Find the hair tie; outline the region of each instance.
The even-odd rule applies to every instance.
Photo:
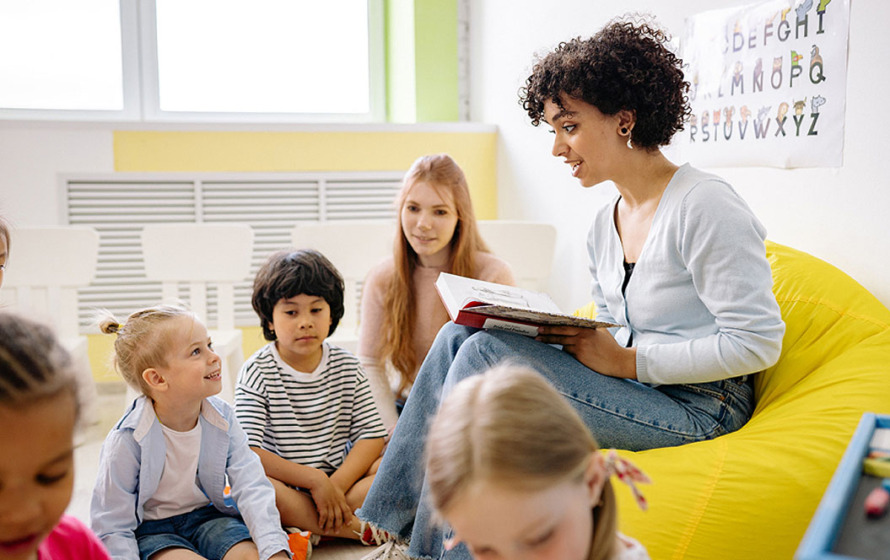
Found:
[[[618,455],[615,449],[610,449],[607,454],[605,461],[605,466],[609,476],[617,476],[618,479],[629,486],[636,502],[640,509],[645,511],[648,507],[647,501],[637,487],[635,483],[641,483],[652,484],[651,479],[630,461]]]

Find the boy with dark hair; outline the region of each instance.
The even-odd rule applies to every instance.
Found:
[[[276,502],[284,525],[297,527],[322,535],[358,539],[368,544],[378,544],[379,540],[352,514],[362,504],[375,474],[387,434],[375,405],[367,379],[357,358],[345,350],[329,344],[325,339],[333,333],[344,312],[342,277],[328,259],[315,250],[280,251],[271,256],[258,272],[254,282],[252,304],[259,317],[268,344],[251,356],[241,369],[235,393],[236,414],[276,491]]]

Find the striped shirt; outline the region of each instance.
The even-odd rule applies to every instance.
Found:
[[[296,463],[316,468],[330,475],[342,464],[348,451],[347,447],[361,439],[381,438],[387,435],[371,393],[368,381],[357,358],[347,351],[324,342],[322,358],[314,373],[299,372],[285,363],[278,354],[275,343],[271,342],[259,350],[246,361],[239,375],[235,393],[235,409],[237,418],[247,435],[250,446],[264,449]]]

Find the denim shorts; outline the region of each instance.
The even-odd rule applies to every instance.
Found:
[[[220,560],[237,543],[251,539],[249,531],[240,516],[231,516],[221,512],[213,506],[209,505],[190,512],[163,519],[144,521],[135,531],[141,559],[147,560],[153,555],[162,550],[175,547],[188,549],[210,560]]]

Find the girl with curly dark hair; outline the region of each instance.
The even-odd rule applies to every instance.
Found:
[[[661,151],[689,114],[682,63],[668,48],[666,34],[649,23],[617,20],[592,37],[564,42],[536,63],[519,96],[534,125],[545,122],[554,132],[553,155],[563,159],[584,188],[611,180],[619,195],[594,215],[587,243],[597,319],[622,326],[607,330],[542,326],[536,339],[502,331],[473,329],[448,323],[440,331],[418,375],[360,516],[404,543],[409,557],[469,558],[471,554],[459,547],[442,554],[443,535],[431,521],[422,455],[428,422],[441,400],[461,379],[478,374],[508,358],[538,370],[572,405],[602,446],[634,450],[680,445],[712,438],[738,429],[749,419],[755,405],[751,376],[777,361],[785,328],[772,289],[771,269],[765,255],[765,229],[728,183],[685,164],[677,167]],[[516,547],[532,546],[517,533]]]

